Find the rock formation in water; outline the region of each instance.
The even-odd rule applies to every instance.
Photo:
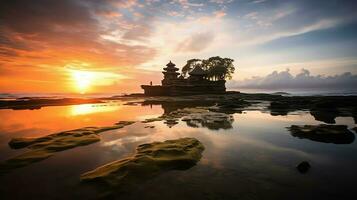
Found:
[[[188,126],[196,128],[199,127],[205,127],[212,130],[227,129],[232,128],[232,124],[234,120],[232,115],[226,114],[225,113],[210,111],[213,110],[219,109],[219,107],[197,107],[193,108],[185,108],[172,111],[168,113],[164,113],[162,116],[154,118],[145,119],[142,123],[148,123],[156,121],[162,121],[170,127],[176,125],[180,119],[185,122]]]
[[[305,125],[303,126],[293,125],[288,128],[292,135],[292,136],[297,137],[301,139],[309,139],[315,141],[327,143],[342,144],[349,144],[353,142],[355,138],[354,134],[349,130],[347,126],[343,125],[329,125],[321,124],[319,125]]]
[[[309,163],[310,162],[304,161],[302,162],[296,167],[299,172],[302,173],[307,173],[308,171],[311,167]]]
[[[162,142],[156,142],[140,145],[137,147],[135,155],[105,165],[81,175],[81,180],[84,182],[89,182],[103,185],[107,188],[126,186],[138,183],[156,176],[167,171],[174,170],[185,170],[194,166],[200,159],[204,150],[204,147],[202,143],[196,139],[192,138],[180,138],[182,139],[170,140]]]

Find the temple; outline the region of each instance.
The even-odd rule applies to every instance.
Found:
[[[144,94],[150,96],[174,96],[181,95],[204,94],[218,94],[225,93],[226,90],[225,85],[225,80],[221,80],[213,81],[208,79],[207,75],[207,71],[203,70],[201,67],[197,66],[191,71],[189,73],[189,77],[185,78],[178,72],[179,68],[175,67],[175,64],[170,61],[163,70],[164,78],[162,81],[162,85],[141,85],[141,88],[144,89]]]

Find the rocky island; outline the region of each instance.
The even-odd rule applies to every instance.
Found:
[[[150,96],[170,95],[171,96],[193,94],[220,93],[224,93],[226,90],[225,84],[226,80],[218,80],[214,81],[207,79],[208,72],[204,70],[199,66],[195,66],[195,68],[187,74],[191,75],[187,78],[181,75],[178,77],[179,73],[176,71],[180,70],[170,61],[163,70],[164,78],[162,81],[162,85],[141,85],[141,88],[144,89],[144,94]]]
[[[205,60],[197,59],[192,59],[188,60],[186,65],[183,66],[181,76],[179,72],[179,68],[175,67],[176,65],[170,61],[163,69],[164,79],[161,81],[162,85],[152,85],[151,81],[149,85],[141,85],[141,88],[144,89],[144,94],[148,96],[161,96],[165,95],[174,96],[184,95],[205,94],[221,94],[225,93],[226,89],[225,84],[227,78],[231,78],[234,71],[233,59],[227,58],[223,58],[216,56]]]

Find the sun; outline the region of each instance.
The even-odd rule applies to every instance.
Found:
[[[94,78],[94,73],[89,72],[87,71],[75,70],[71,70],[71,74],[74,81],[74,85],[77,90],[82,94],[86,93],[89,90],[93,83]]]

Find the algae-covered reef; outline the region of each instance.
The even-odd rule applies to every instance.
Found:
[[[197,107],[193,108],[187,108],[179,109],[172,111],[168,113],[164,113],[161,117],[145,119],[142,123],[148,123],[156,121],[165,121],[164,123],[171,127],[178,123],[180,119],[185,122],[188,126],[196,128],[197,127],[205,127],[212,130],[227,129],[232,128],[232,124],[234,120],[232,115],[227,114],[219,112],[211,111],[218,107]]]
[[[345,117],[352,117],[357,122],[357,96],[284,96],[277,94],[251,94],[235,92],[226,92],[225,94],[215,95],[196,95],[172,97],[168,96],[156,97],[146,97],[135,103],[145,105],[162,105],[165,114],[176,110],[191,107],[214,107],[214,111],[229,114],[239,113],[247,109],[252,110],[254,106],[260,103],[268,103],[268,106],[256,107],[253,109],[260,110],[265,110],[269,111],[271,115],[285,115],[295,111],[308,111],[316,120],[331,124],[335,124],[335,118],[340,116]]]
[[[342,144],[349,144],[353,142],[355,138],[354,134],[344,125],[329,125],[322,124],[318,125],[302,125],[304,126],[293,125],[288,128],[292,135],[292,136],[297,137],[301,139],[305,139],[304,138],[319,142],[327,143]]]
[[[164,111],[163,115],[157,118],[148,119],[143,122],[164,121],[170,127],[178,123],[179,118],[193,114],[197,116],[201,115],[200,120],[192,121],[186,121],[189,126],[195,127],[199,124],[206,127],[210,127],[212,120],[208,120],[209,123],[204,123],[204,116],[200,113],[195,113],[194,109],[198,108],[208,110],[213,113],[221,113],[229,115],[236,113],[240,113],[246,110],[251,110],[268,111],[272,115],[287,115],[291,112],[298,111],[302,111],[309,112],[316,120],[331,124],[335,124],[335,118],[340,116],[345,117],[352,117],[356,122],[357,118],[357,96],[287,96],[268,94],[249,94],[233,92],[229,92],[219,95],[196,95],[172,97],[168,96],[150,97],[142,98],[134,103],[144,105],[161,105]],[[229,128],[230,120],[226,120],[225,123],[213,123],[213,129],[225,128]],[[191,113],[181,112],[184,110],[188,111]]]
[[[72,130],[56,133],[41,137],[35,138],[14,138],[9,142],[9,146],[14,149],[27,148],[29,149],[29,151],[8,160],[0,164],[0,173],[6,172],[16,168],[23,167],[28,165],[45,159],[51,156],[57,152],[69,149],[94,143],[100,141],[100,137],[98,134],[102,132],[122,128],[135,122],[131,121],[121,121],[112,126],[102,127],[88,127]]]
[[[96,183],[100,185],[115,187],[127,186],[131,184],[139,183],[147,179],[149,179],[167,171],[174,170],[185,170],[194,166],[201,159],[204,148],[203,144],[195,138],[182,138],[181,139],[169,140],[162,142],[156,142],[140,145],[137,147],[135,155],[105,165],[81,175],[81,180],[84,182]]]

